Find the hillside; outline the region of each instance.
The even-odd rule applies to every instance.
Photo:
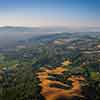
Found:
[[[98,32],[68,32],[65,32],[61,33],[56,33],[38,36],[32,36],[28,38],[23,40],[19,40],[12,44],[0,48],[0,99],[3,100],[15,100],[15,99],[22,100],[75,100],[99,100],[100,98],[99,90],[100,88],[100,33]]]

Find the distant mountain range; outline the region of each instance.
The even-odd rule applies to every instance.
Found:
[[[69,34],[70,32],[73,33],[83,32],[84,35],[85,33],[88,34],[85,32],[100,32],[100,28],[98,27],[94,27],[80,28],[73,29],[64,27],[40,27],[42,28],[36,27],[17,27],[7,26],[3,26],[5,27],[0,27],[0,47],[4,46],[5,45],[11,44],[15,42],[20,40],[24,40],[32,37],[36,37],[46,35],[58,33],[68,32]]]

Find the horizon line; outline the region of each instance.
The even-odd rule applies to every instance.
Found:
[[[57,28],[100,28],[100,26],[78,26],[74,27],[64,26],[27,26],[15,25],[0,25],[0,29],[2,27],[25,27],[29,28],[27,27],[32,28],[54,28],[52,27]]]

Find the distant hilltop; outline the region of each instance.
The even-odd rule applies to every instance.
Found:
[[[49,33],[52,32],[100,32],[100,27],[61,27],[63,26],[59,27],[61,26],[57,27],[32,27],[18,26],[1,26],[0,29],[0,31],[13,30],[18,31],[22,31],[26,32],[24,31],[28,32],[26,31],[40,32],[45,32],[43,33],[47,32]]]

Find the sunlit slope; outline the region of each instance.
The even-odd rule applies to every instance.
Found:
[[[69,77],[68,79],[66,76],[65,81],[65,82],[69,81],[72,82],[71,86],[67,86],[69,85],[63,83],[63,82],[55,80],[50,80],[49,77],[53,77],[49,75],[52,74],[63,75],[64,70],[65,71],[68,71],[68,69],[62,66],[59,67],[49,69],[47,68],[42,69],[42,71],[37,73],[38,74],[38,78],[39,78],[41,82],[40,85],[42,88],[41,93],[46,99],[47,100],[56,100],[62,97],[63,98],[71,97],[74,96],[78,96],[82,97],[81,92],[81,90],[80,81],[84,81],[85,80],[83,76],[74,76],[74,75]],[[50,86],[55,84],[55,88],[54,86],[52,87]],[[62,63],[65,64],[67,64],[67,62]],[[60,86],[62,87],[57,87],[57,85]],[[69,65],[69,62],[68,63]]]

